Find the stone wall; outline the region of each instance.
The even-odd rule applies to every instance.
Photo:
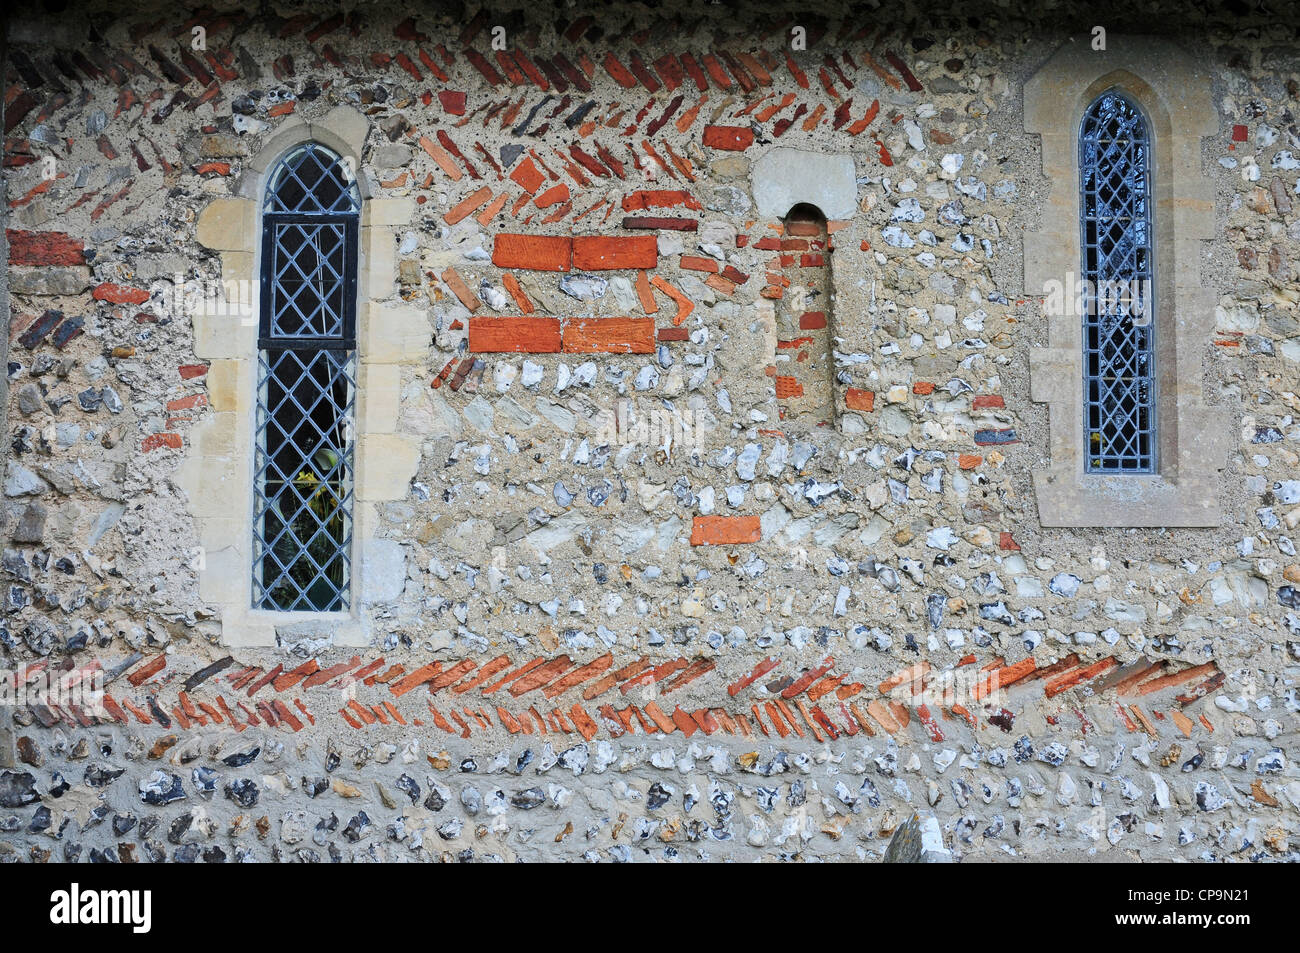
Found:
[[[127,15],[23,13],[11,25],[4,103],[10,314],[2,647],[11,687],[103,678],[103,708],[25,696],[0,715],[0,858],[12,860],[516,860],[879,859],[896,825],[919,812],[930,859],[1296,859],[1300,565],[1293,540],[1300,517],[1300,327],[1294,262],[1300,257],[1300,56],[1286,19],[1187,12],[1175,44],[1209,83],[1199,160],[1214,237],[1190,242],[1208,331],[1178,352],[1179,374],[1228,436],[1204,464],[1217,526],[1062,528],[1040,524],[1034,479],[1051,465],[1047,405],[1030,400],[1030,352],[1049,343],[1044,287],[1025,287],[1026,236],[1058,229],[1040,135],[1026,130],[1024,86],[1064,44],[1090,44],[1090,25],[969,3],[950,14],[680,5],[680,13],[633,4],[578,10],[302,6],[264,15],[143,3]],[[258,202],[269,165],[291,144],[311,138],[354,158],[363,188],[354,578],[351,611],[325,620],[248,610],[256,319],[182,305],[223,280],[257,300]],[[801,202],[822,215],[784,219]]]

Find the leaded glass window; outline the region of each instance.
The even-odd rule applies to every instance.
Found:
[[[1086,471],[1098,473],[1156,473],[1156,391],[1154,339],[1153,246],[1149,125],[1137,104],[1113,88],[1099,96],[1084,113],[1079,139],[1084,297],[1084,398]]]
[[[278,160],[269,177],[262,214],[261,300],[256,418],[253,607],[272,610],[341,611],[349,607],[354,460],[353,425],[356,396],[355,338],[357,247],[360,195],[350,165],[319,143],[304,143]]]

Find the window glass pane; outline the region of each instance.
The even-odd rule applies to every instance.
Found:
[[[1088,109],[1081,124],[1080,155],[1082,265],[1084,284],[1084,396],[1086,469],[1090,472],[1145,473],[1155,472],[1156,396],[1155,392],[1153,271],[1148,126],[1139,108],[1125,96],[1112,90],[1099,97]]]
[[[349,165],[335,153],[317,143],[306,143],[288,153],[280,159],[270,176],[264,210],[269,212],[330,213],[357,212],[360,207],[360,198],[353,171]]]
[[[335,154],[314,142],[289,151],[275,166],[269,179],[263,215],[262,308],[256,417],[253,607],[272,610],[343,611],[349,607],[353,476],[353,421],[355,406],[355,354],[350,346],[355,324],[356,234],[360,195],[349,168]]]
[[[323,221],[270,222],[266,225],[271,231],[271,284],[270,335],[276,337],[341,337],[344,333],[344,314],[348,268],[347,229],[344,221],[331,219]]]
[[[262,609],[340,611],[347,608],[353,477],[353,420],[355,401],[354,357],[348,350],[260,350],[257,420],[254,605]]]

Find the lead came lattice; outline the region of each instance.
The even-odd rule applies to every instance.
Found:
[[[260,327],[256,421],[253,607],[272,610],[343,611],[349,607],[353,485],[353,421],[356,400],[355,349],[356,241],[360,196],[349,168],[338,156],[316,143],[307,143],[285,154],[272,171],[263,210],[262,314]]]
[[[1084,301],[1084,394],[1086,471],[1105,473],[1153,473],[1156,465],[1156,385],[1154,367],[1153,274],[1150,193],[1150,142],[1146,120],[1135,103],[1113,89],[1099,96],[1084,114],[1080,135]]]

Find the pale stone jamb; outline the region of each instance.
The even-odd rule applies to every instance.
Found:
[[[1085,474],[1084,443],[1082,319],[1072,306],[1048,317],[1048,346],[1030,351],[1031,399],[1049,405],[1050,464],[1033,474],[1040,522],[1044,526],[1217,526],[1221,520],[1220,475],[1230,449],[1230,430],[1225,410],[1204,404],[1202,361],[1213,328],[1214,298],[1201,284],[1201,242],[1214,234],[1214,192],[1201,167],[1201,138],[1219,132],[1208,73],[1181,49],[1159,38],[1111,36],[1104,51],[1092,51],[1088,38],[1075,38],[1053,54],[1025,86],[1025,131],[1041,136],[1043,169],[1051,184],[1038,231],[1024,237],[1024,292],[1031,297],[1046,294],[1051,282],[1078,281],[1081,271],[1078,147],[1077,135],[1084,109],[1102,92],[1116,86],[1138,102],[1151,124],[1155,271],[1155,330],[1158,408],[1158,475],[1105,475]]]
[[[233,196],[212,200],[199,216],[195,235],[203,246],[222,253],[222,282],[246,282],[253,309],[247,314],[194,314],[195,355],[208,362],[207,387],[212,412],[194,427],[176,482],[186,491],[199,534],[203,558],[199,571],[199,598],[220,610],[223,643],[232,646],[276,646],[278,629],[319,629],[338,645],[359,646],[370,642],[370,627],[362,596],[388,588],[366,579],[370,552],[388,542],[376,537],[378,503],[404,498],[419,461],[420,440],[396,433],[402,366],[424,364],[432,338],[425,312],[407,304],[380,304],[395,296],[395,229],[412,221],[416,207],[410,199],[377,199],[360,162],[369,126],[366,117],[349,106],[338,106],[318,122],[295,117],[280,125],[246,166]],[[261,231],[260,210],[267,172],[285,151],[305,141],[318,141],[354,163],[363,200],[359,232],[357,327],[357,413],[354,456],[355,475],[349,611],[334,613],[275,612],[251,609],[254,452]]]
[[[766,219],[783,219],[796,204],[805,203],[816,206],[828,221],[851,218],[857,209],[857,187],[853,155],[846,154],[830,154],[790,148],[772,148],[753,163],[751,174],[752,191],[759,216]]]

